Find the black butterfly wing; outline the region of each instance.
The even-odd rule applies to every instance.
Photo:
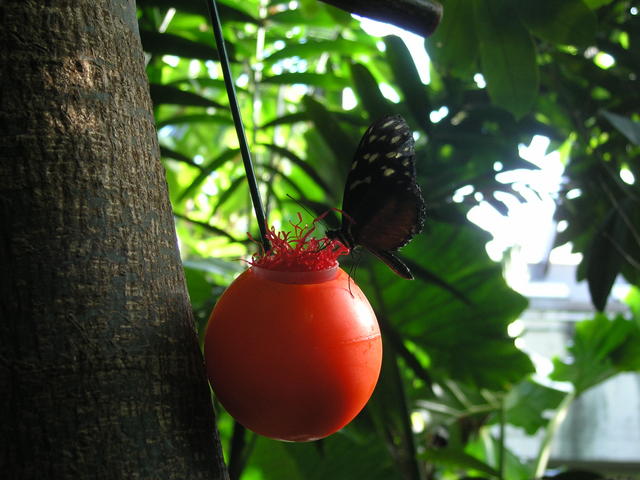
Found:
[[[343,197],[343,210],[346,214],[342,226],[342,236],[350,242],[351,246],[362,245],[380,258],[398,274],[406,278],[412,278],[408,269],[392,252],[408,243],[412,237],[421,231],[425,216],[425,204],[419,187],[416,182],[414,141],[411,130],[400,115],[385,117],[372,125],[363,136],[355,155],[351,170],[348,176]]]

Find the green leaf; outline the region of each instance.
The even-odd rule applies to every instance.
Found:
[[[241,262],[232,262],[221,259],[213,258],[207,258],[189,257],[183,261],[183,265],[188,268],[199,271],[221,275],[232,275],[241,272],[244,268]]]
[[[137,4],[139,8],[151,7],[155,7],[164,9],[175,8],[180,12],[189,13],[197,15],[208,16],[208,9],[205,1],[197,0],[137,0]],[[260,23],[255,18],[245,12],[218,1],[218,10],[223,21],[231,21],[256,24]]]
[[[177,88],[165,85],[153,84],[153,82],[150,86],[151,99],[155,105],[166,104],[170,104],[188,106],[192,106],[213,107],[223,109],[228,109],[228,107],[219,103],[188,91],[184,91]]]
[[[200,185],[215,171],[227,162],[239,155],[240,149],[226,149],[217,157],[210,162],[207,166],[203,167],[201,172],[180,195],[177,200],[178,203],[191,196]]]
[[[625,300],[631,309],[633,316],[639,327],[640,327],[640,288],[636,287],[637,286],[632,286],[628,295]]]
[[[518,11],[520,19],[533,35],[553,43],[568,45],[587,46],[592,43],[595,37],[597,22],[596,14],[584,4],[583,0],[539,0],[535,2],[524,1],[518,2]]]
[[[411,55],[404,42],[398,36],[389,36],[385,38],[386,50],[386,58],[390,66],[395,80],[404,96],[404,102],[413,116],[416,123],[424,128],[428,122],[428,117],[431,107],[427,92],[426,87],[422,82],[415,64]]]
[[[507,335],[507,326],[517,318],[527,305],[527,300],[509,288],[504,281],[501,268],[486,256],[484,246],[489,239],[487,234],[469,225],[457,226],[431,221],[428,233],[417,236],[402,251],[403,256],[424,267],[457,290],[464,293],[468,299],[466,303],[439,285],[423,282],[419,277],[410,282],[399,279],[382,263],[374,259],[373,264],[375,283],[384,286],[381,300],[372,294],[368,295],[375,308],[386,312],[390,322],[399,333],[425,351],[431,360],[431,371],[439,376],[475,386],[497,390],[509,389],[511,385],[520,382],[525,375],[533,371],[533,366],[527,355],[515,347],[514,340]],[[362,280],[356,279],[366,293],[372,287]]]
[[[623,248],[627,244],[628,228],[617,209],[612,209],[600,228],[592,238],[591,244],[585,254],[583,261],[589,289],[592,301],[597,310],[601,312],[605,309],[610,292],[617,277],[621,270],[624,260],[618,249]]]
[[[474,457],[460,450],[456,450],[449,448],[436,450],[434,449],[426,449],[423,453],[419,454],[419,458],[428,461],[453,467],[476,470],[482,473],[499,478],[500,474],[495,469]]]
[[[346,178],[346,174],[350,168],[352,155],[357,146],[357,141],[351,138],[341,127],[336,117],[323,105],[311,97],[307,96],[302,100],[309,116],[313,121],[318,131],[335,156],[339,170],[341,170]]]
[[[217,50],[208,45],[203,44],[174,34],[160,33],[146,30],[142,30],[140,33],[144,50],[149,53],[156,55],[168,55],[205,60],[218,60],[218,54]]]
[[[283,184],[282,187],[285,191],[288,190],[284,184],[290,186],[293,191],[293,196],[290,191],[287,191],[287,194],[292,196],[295,198],[303,198],[306,196],[305,193],[291,176],[285,174],[280,170],[273,166],[269,164],[263,164],[259,167],[280,178]]]
[[[358,435],[352,425],[342,431],[318,442],[306,443],[288,443],[257,437],[253,453],[249,460],[247,474],[254,469],[259,471],[260,480],[352,480],[356,479],[379,480],[406,480],[394,466],[382,441],[374,435]]]
[[[232,181],[229,187],[223,192],[218,196],[218,200],[213,209],[212,216],[216,214],[219,209],[227,202],[240,187],[246,185],[247,181],[246,177],[243,174]]]
[[[198,124],[209,123],[227,125],[233,125],[233,119],[229,116],[203,114],[192,114],[188,115],[180,115],[157,122],[157,128],[159,129],[168,125],[191,124]]]
[[[486,80],[490,97],[495,104],[506,109],[518,118],[529,112],[537,96],[539,80],[539,75],[534,44],[528,32],[518,19],[517,13],[507,0],[474,0],[475,12],[482,68],[482,72]]]
[[[304,112],[297,112],[280,116],[273,119],[267,122],[259,127],[261,129],[265,129],[281,125],[289,125],[291,124],[310,120],[309,113],[302,111]]]
[[[578,395],[592,387],[617,374],[626,371],[635,371],[640,370],[640,326],[632,320],[626,320],[620,315],[610,321],[604,314],[597,314],[593,319],[584,321],[577,324],[573,342],[568,351],[571,356],[569,360],[554,359],[554,371],[550,377],[555,380],[572,382]]]
[[[426,48],[438,71],[450,71],[460,77],[465,78],[470,76],[477,71],[476,62],[479,52],[474,11],[469,0],[447,0],[445,7],[445,13],[440,24],[431,38],[425,41]]]
[[[354,84],[354,89],[361,102],[364,109],[368,112],[370,121],[374,121],[394,112],[395,108],[391,105],[381,93],[377,82],[369,70],[362,64],[357,63],[351,65],[351,72]]]
[[[195,163],[191,158],[176,151],[160,145],[160,151],[162,158],[166,158],[176,160],[187,164],[202,171],[202,166]]]
[[[348,81],[344,79],[328,73],[321,74],[308,72],[303,72],[301,73],[285,73],[278,75],[264,77],[261,82],[263,83],[292,85],[297,84],[309,85],[329,89],[339,90],[349,86]]]
[[[328,12],[329,8],[324,8],[314,15],[308,15],[301,9],[292,9],[270,15],[268,21],[276,25],[291,25],[295,27],[302,25],[314,27],[325,28],[332,30],[335,29],[336,25],[335,15]],[[342,16],[342,18],[347,18],[346,16]]]
[[[358,42],[342,39],[335,40],[322,40],[308,41],[305,43],[293,44],[289,44],[284,48],[273,53],[266,58],[264,61],[272,63],[285,58],[296,57],[307,59],[314,58],[326,53],[337,53],[352,56],[359,53],[376,54],[377,52],[374,47]]]
[[[367,411],[380,437],[385,439],[388,448],[395,460],[398,471],[403,472],[403,478],[420,480],[420,468],[416,461],[416,447],[410,419],[410,411],[401,374],[398,365],[396,353],[386,338],[383,342],[384,353],[380,378],[373,395],[367,406]]]
[[[591,9],[594,10],[599,8],[602,6],[610,4],[613,0],[583,0],[586,5]]]
[[[185,266],[184,271],[191,304],[196,308],[204,304],[213,297],[213,289],[211,284],[207,281],[205,273],[199,270],[190,268]]]
[[[209,87],[217,89],[223,91],[227,90],[223,79],[216,79],[204,77],[200,77],[192,78],[186,77],[188,78],[179,78],[166,84],[171,86],[185,84],[192,84],[198,87]],[[237,93],[247,93],[246,89],[240,87],[236,84],[234,87]]]
[[[528,379],[521,382],[509,391],[505,400],[506,416],[509,424],[523,428],[528,435],[533,435],[541,428],[546,426],[548,422],[544,414],[547,410],[555,410],[567,393],[545,386]]]
[[[274,152],[288,159],[302,170],[318,184],[327,194],[331,194],[332,190],[331,186],[327,183],[311,165],[286,148],[264,142],[262,145]]]
[[[469,305],[473,304],[465,294],[465,293],[459,290],[439,276],[413,260],[405,258],[401,255],[398,255],[403,262],[408,266],[415,277],[428,284],[432,284],[440,287],[451,294],[459,300]]]
[[[612,125],[630,141],[635,145],[640,145],[640,122],[637,122],[630,119],[606,110],[603,110],[599,113],[606,118]]]

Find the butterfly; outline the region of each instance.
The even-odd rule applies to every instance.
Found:
[[[327,232],[327,237],[338,240],[350,249],[362,246],[378,257],[399,276],[408,279],[414,278],[409,269],[396,255],[397,250],[406,244],[421,231],[426,215],[425,203],[416,180],[414,139],[408,124],[400,115],[385,116],[371,125],[362,138],[356,151],[346,182],[343,198],[341,228]]]

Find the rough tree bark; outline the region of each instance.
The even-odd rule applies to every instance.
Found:
[[[203,365],[196,338],[177,247],[174,226],[154,128],[134,0],[3,0],[0,4],[0,302],[0,477],[13,479],[217,479],[225,477]]]

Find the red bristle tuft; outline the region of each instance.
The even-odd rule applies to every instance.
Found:
[[[248,263],[255,266],[271,270],[297,272],[320,271],[338,266],[337,257],[349,254],[349,249],[339,242],[326,237],[318,238],[310,237],[315,230],[315,220],[312,226],[302,225],[302,216],[298,213],[298,223],[291,223],[293,232],[276,232],[275,227],[269,228],[266,235],[271,245],[270,251],[254,254]]]

